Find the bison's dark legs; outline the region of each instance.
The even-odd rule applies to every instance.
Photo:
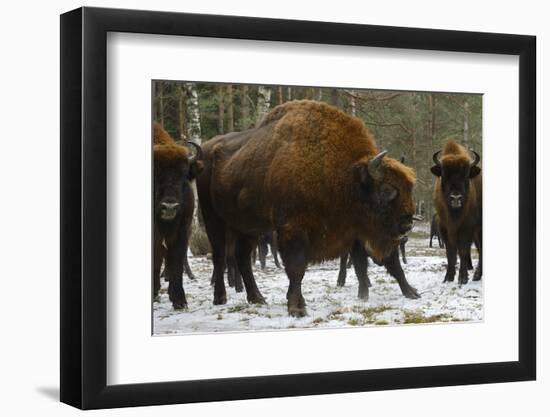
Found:
[[[193,273],[190,267],[188,260],[188,242],[189,238],[187,237],[185,242],[184,243],[183,267],[186,274],[191,280],[195,280],[196,278]]]
[[[247,299],[249,303],[263,304],[267,303],[257,287],[252,271],[251,258],[251,254],[255,245],[255,238],[240,235],[237,241],[235,253],[238,269],[242,276],[247,293]]]
[[[394,277],[397,281],[399,285],[403,295],[407,298],[416,299],[420,298],[420,295],[416,289],[409,284],[406,278],[403,270],[400,263],[397,247],[387,259],[386,257],[384,265],[389,274]]]
[[[359,285],[358,294],[358,298],[364,300],[368,300],[370,283],[367,272],[368,268],[368,255],[361,241],[356,240],[352,247],[351,253],[351,257],[356,275],[358,280]]]
[[[434,234],[430,231],[430,236],[429,247],[432,248],[432,242]]]
[[[266,266],[266,259],[268,251],[268,244],[265,238],[266,237],[261,236],[259,240],[258,245],[258,253],[260,264],[262,270],[265,270]]]
[[[465,241],[460,241],[458,246],[458,250],[460,258],[459,277],[459,284],[462,285],[467,284],[468,280],[468,270],[471,263],[471,257],[470,253],[471,249],[471,245],[472,243],[470,239]]]
[[[167,274],[169,278],[169,283],[168,290],[169,298],[172,303],[174,309],[180,309],[188,307],[182,282],[183,266],[183,260],[181,255],[183,248],[183,239],[181,239],[169,244],[166,259]]]
[[[212,280],[214,283],[214,297],[213,301],[214,305],[226,304],[227,300],[224,278],[224,274],[226,265],[226,258],[225,225],[217,219],[210,219],[211,222],[206,222],[206,216],[204,216],[205,220],[205,225],[212,248],[212,255],[213,267]],[[203,216],[205,210],[203,205]]]
[[[244,290],[242,277],[237,264],[236,258],[233,256],[228,256],[227,259],[228,279],[228,283],[230,287],[234,287],[236,292],[240,293]]]
[[[289,240],[281,242],[280,250],[286,273],[289,279],[289,286],[287,294],[288,306],[288,314],[295,317],[302,317],[306,315],[305,301],[302,294],[301,285],[307,266],[307,261],[305,251],[305,244],[300,238],[292,238]]]
[[[347,252],[346,254],[341,256],[340,261],[340,265],[337,283],[337,286],[342,287],[345,285],[347,274],[347,263],[349,254]]]
[[[231,233],[227,233],[226,252],[226,258],[228,274],[228,282],[230,287],[235,287],[236,292],[243,292],[243,284],[240,271],[238,267],[235,252],[236,254],[236,236]]]
[[[160,281],[160,271],[163,258],[162,255],[162,241],[160,237],[155,231],[154,242],[155,247],[154,250],[154,257],[153,264],[154,262],[153,277],[153,298],[157,297],[161,286]]]
[[[475,244],[479,254],[479,258],[478,263],[473,279],[474,281],[478,281],[481,279],[482,275],[482,241],[481,230],[480,230],[475,238]]]
[[[453,282],[455,276],[456,270],[457,248],[455,242],[451,243],[448,238],[448,234],[446,230],[442,228],[440,231],[444,241],[446,250],[447,260],[447,271],[443,282]]]
[[[407,240],[406,238],[401,240],[399,245],[402,256],[403,263],[406,264],[407,264],[407,262],[405,250],[405,245],[408,239]]]
[[[278,247],[276,234],[274,234],[271,244],[271,252],[273,256],[274,260],[274,262],[277,268],[281,268],[278,257]]]

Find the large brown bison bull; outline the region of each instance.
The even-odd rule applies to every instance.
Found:
[[[154,186],[154,260],[153,283],[153,296],[157,297],[160,287],[160,270],[163,257],[165,261],[166,276],[169,282],[169,297],[175,309],[185,308],[187,303],[182,283],[182,277],[183,269],[192,278],[192,274],[187,259],[188,242],[190,234],[194,208],[194,199],[191,183],[202,167],[200,146],[189,142],[190,148],[194,149],[195,154],[191,155],[190,150],[186,147],[176,144],[169,135],[158,123],[154,123],[153,128]]]
[[[203,145],[205,170],[197,180],[200,205],[213,252],[215,286],[214,291],[214,304],[227,303],[223,275],[225,260],[225,243],[228,233],[236,237],[236,260],[243,278],[249,302],[264,303],[264,299],[257,287],[251,269],[251,251],[259,235],[275,230],[278,236],[278,246],[289,281],[287,296],[289,315],[304,316],[306,312],[301,283],[308,264],[338,257],[349,250],[355,240],[367,241],[377,257],[382,258],[392,253],[402,237],[411,229],[415,205],[411,194],[416,179],[413,171],[394,159],[385,157],[386,152],[380,153],[373,138],[362,121],[323,103],[304,100],[285,103],[273,109],[256,128],[215,138]]]
[[[432,173],[437,177],[433,194],[433,203],[436,211],[440,232],[446,248],[447,260],[447,271],[443,282],[450,282],[454,280],[457,255],[457,251],[460,258],[459,283],[464,284],[468,282],[468,269],[472,268],[470,254],[472,243],[475,243],[479,253],[479,261],[474,276],[474,281],[482,278],[482,180],[481,169],[478,165],[480,158],[476,152],[472,151],[473,158],[463,146],[449,140],[441,150],[432,155],[435,164],[431,169]]]

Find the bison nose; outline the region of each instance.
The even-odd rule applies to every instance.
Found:
[[[452,208],[459,208],[462,206],[462,202],[463,198],[461,194],[456,193],[452,193],[449,197],[449,202]]]
[[[181,204],[177,203],[173,203],[163,202],[160,204],[161,208],[162,209],[168,211],[172,211],[176,210],[179,206]]]

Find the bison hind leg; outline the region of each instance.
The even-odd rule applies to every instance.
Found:
[[[235,255],[237,263],[238,271],[242,277],[247,294],[247,299],[249,303],[258,304],[266,304],[266,301],[256,285],[255,279],[252,271],[251,256],[257,241],[255,238],[243,235],[240,235],[236,241]],[[238,279],[241,277],[236,277],[236,286]]]
[[[293,317],[303,317],[307,315],[305,299],[302,294],[301,285],[307,266],[306,250],[304,241],[296,236],[289,239],[284,239],[280,241],[280,253],[285,267],[285,271],[289,279],[289,286],[287,294],[287,298],[288,302],[287,306],[289,315]],[[281,233],[279,236],[283,236]]]

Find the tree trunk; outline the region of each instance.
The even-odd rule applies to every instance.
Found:
[[[258,93],[257,116],[257,122],[260,122],[263,118],[269,111],[270,107],[271,91],[268,87],[260,86],[258,89]]]
[[[317,95],[316,99],[319,101],[322,101],[323,95],[323,90],[322,88],[318,88],[317,91]]]
[[[428,103],[429,117],[429,131],[431,150],[435,152],[434,150],[436,142],[435,139],[435,134],[436,130],[435,128],[436,116],[435,112],[436,100],[436,96],[432,93],[427,95]]]
[[[223,86],[219,85],[217,87],[218,112],[217,126],[218,134],[221,134],[220,135],[224,133],[224,122],[225,112],[224,95]]]
[[[240,130],[247,130],[250,126],[250,112],[248,92],[248,85],[242,85],[240,91],[240,105],[241,111],[240,126]]]
[[[178,100],[178,139],[185,141],[187,137],[186,130],[186,113],[185,96],[185,92],[181,84],[177,84]]]
[[[287,87],[287,101],[291,101],[292,99],[292,89],[291,87]]]
[[[350,113],[352,116],[356,116],[356,101],[354,96],[350,94],[349,99]],[[352,94],[356,94],[353,92],[352,90]]]
[[[464,113],[463,137],[463,142],[466,147],[468,146],[470,133],[469,130],[469,103],[465,100],[463,105]]]
[[[164,127],[164,83],[165,82],[161,81],[157,82],[158,104],[158,114],[157,119],[162,127],[163,125]]]
[[[331,88],[330,103],[330,104],[338,108],[340,108],[340,103],[339,90],[335,88],[333,88],[332,90]]]
[[[278,105],[283,104],[284,100],[283,99],[283,87],[281,86],[279,86],[277,90],[278,92]]]
[[[200,108],[199,107],[198,94],[196,84],[192,83],[186,83],[185,86],[187,98],[188,120],[189,118],[188,128],[188,132],[187,139],[195,142],[199,144],[202,142],[201,137]]]
[[[233,95],[233,86],[228,84],[227,89],[227,132],[233,132],[234,130],[234,116]]]

